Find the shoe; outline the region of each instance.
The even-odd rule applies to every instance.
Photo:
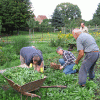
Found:
[[[79,71],[80,70],[76,69],[76,73],[79,73]]]
[[[93,79],[93,78],[89,78],[88,81],[94,80]]]
[[[81,87],[85,87],[85,84],[84,84],[82,85],[81,86]]]
[[[48,67],[44,66],[44,70],[48,69],[46,68]]]

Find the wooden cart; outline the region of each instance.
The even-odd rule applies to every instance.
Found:
[[[37,97],[41,99],[41,97],[38,95],[29,92],[35,91],[35,90],[38,90],[39,88],[66,88],[66,86],[42,86],[44,81],[46,80],[47,77],[45,75],[43,79],[40,79],[40,80],[36,80],[37,81],[30,82],[22,86],[19,85],[14,83],[13,81],[4,76],[4,77],[8,82],[10,86],[17,91],[16,91],[21,92],[21,98],[22,98],[22,95],[31,96],[31,99],[32,97]],[[21,100],[22,100],[22,99]]]

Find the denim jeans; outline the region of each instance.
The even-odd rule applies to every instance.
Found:
[[[95,77],[94,68],[95,65],[97,60],[98,60],[99,56],[99,53],[97,52],[88,52],[90,53],[86,53],[85,56],[85,57],[80,68],[79,73],[79,85],[82,85],[86,83],[87,75],[87,73],[89,73],[89,77],[92,78],[94,78]]]
[[[76,64],[71,64],[69,65],[68,65],[64,68],[63,73],[68,74],[76,73],[76,69],[74,70],[73,71],[73,66]],[[63,65],[65,63],[64,59],[59,59],[60,64]]]

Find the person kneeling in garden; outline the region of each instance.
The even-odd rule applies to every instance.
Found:
[[[64,50],[60,47],[58,47],[56,51],[58,54],[63,56],[63,59],[59,59],[59,61],[61,65],[60,70],[64,68],[63,73],[68,74],[76,73],[77,72],[76,68],[74,71],[73,68],[74,64],[75,65],[74,61],[76,60],[75,56],[69,51]]]
[[[36,68],[33,68],[39,72],[42,70],[39,69],[43,69],[42,72],[43,72],[44,68],[43,59],[42,52],[39,50],[31,46],[29,47],[23,47],[20,51],[20,58],[21,64],[27,64],[25,65],[29,66],[31,62],[32,64],[36,65],[34,67]]]

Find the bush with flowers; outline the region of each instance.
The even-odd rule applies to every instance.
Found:
[[[50,44],[51,46],[55,46],[55,47],[59,46],[64,47],[65,46],[66,47],[70,45],[71,44],[76,44],[76,41],[72,34],[68,33],[69,34],[60,34],[62,33],[58,34],[58,35],[57,39],[53,39],[55,38],[51,39]]]

